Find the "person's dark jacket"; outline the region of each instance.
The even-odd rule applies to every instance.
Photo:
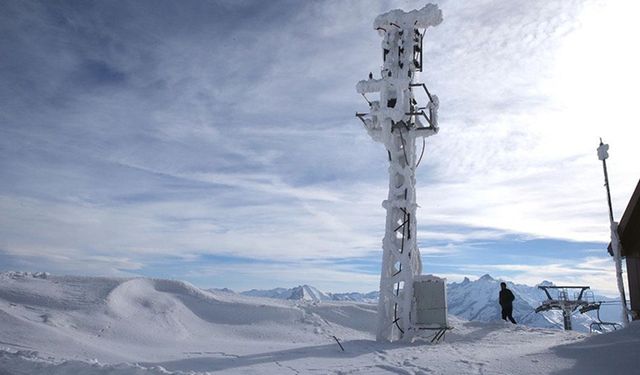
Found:
[[[502,307],[511,307],[515,297],[512,292],[508,289],[505,289],[500,291],[499,296],[499,302]]]

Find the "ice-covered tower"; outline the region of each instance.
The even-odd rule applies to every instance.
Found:
[[[378,16],[374,22],[374,28],[382,36],[383,64],[379,80],[369,73],[369,79],[357,82],[356,90],[366,98],[370,108],[370,113],[357,113],[368,133],[374,140],[383,143],[387,150],[390,164],[389,171],[389,198],[382,203],[387,212],[385,236],[383,240],[383,254],[378,311],[378,340],[394,340],[402,338],[412,326],[411,320],[414,278],[421,274],[422,265],[416,238],[416,217],[415,170],[418,163],[415,138],[432,136],[438,132],[437,114],[439,102],[437,96],[430,94],[425,84],[416,82],[416,72],[422,71],[423,66],[422,39],[427,28],[442,23],[442,13],[436,4],[428,4],[421,9],[408,12],[393,10]],[[423,107],[416,101],[418,89],[426,97],[427,103]],[[380,96],[370,100],[366,94]]]

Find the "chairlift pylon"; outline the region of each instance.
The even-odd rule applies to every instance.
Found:
[[[548,299],[544,301],[535,310],[536,313],[552,310],[561,310],[563,314],[564,330],[572,330],[571,317],[572,313],[577,310],[581,313],[585,313],[594,310],[599,310],[600,304],[593,301],[589,301],[589,294],[593,300],[593,294],[590,290],[590,286],[538,286],[539,289],[543,290]],[[571,290],[576,290],[572,298],[568,297]],[[553,298],[550,291],[556,291],[557,298]]]

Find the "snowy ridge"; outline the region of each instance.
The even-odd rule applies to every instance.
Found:
[[[361,339],[372,335],[375,307],[355,304],[326,306],[314,312],[312,305],[296,306],[297,301],[290,301],[249,297],[225,291],[215,292],[205,291],[183,281],[139,278],[127,279],[65,276],[50,276],[42,277],[27,273],[0,273],[0,345],[15,350],[30,350],[36,352],[39,358],[59,358],[76,359],[80,352],[85,360],[99,359],[100,363],[149,362],[151,369],[156,363],[182,359],[185,353],[216,349],[222,353],[232,349],[236,355],[268,348],[281,350],[291,347],[292,342],[327,343],[329,334],[346,335]],[[358,322],[343,319],[344,314],[351,315],[356,310],[361,318]],[[25,357],[25,352],[17,353],[4,352],[4,359]],[[60,374],[72,367],[76,364],[60,366]],[[310,288],[303,288],[306,297],[314,291]],[[293,322],[299,327],[293,332],[290,327]]]
[[[586,339],[579,333],[511,325],[503,322],[469,322],[450,315],[450,322],[455,328],[441,345],[430,346],[427,340],[420,340],[410,345],[402,343],[390,344],[375,342],[376,305],[368,303],[329,301],[311,303],[307,300],[281,300],[221,292],[204,291],[186,282],[143,278],[127,279],[40,275],[24,273],[0,273],[0,374],[22,375],[67,374],[93,375],[172,374],[207,375],[218,372],[226,374],[254,373],[343,374],[386,374],[391,373],[414,374],[438,373],[465,374],[490,373],[526,374],[537,373],[591,374],[612,373],[631,373],[637,366],[638,353],[628,349],[640,346],[640,324],[633,323],[629,329]],[[345,350],[341,351],[333,336],[340,340]],[[313,292],[312,288],[300,288],[304,294]]]

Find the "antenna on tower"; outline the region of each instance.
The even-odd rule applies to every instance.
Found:
[[[438,26],[442,21],[442,13],[436,4],[427,4],[423,9],[406,12],[398,9],[379,15],[372,26],[382,37],[383,65],[378,79],[370,73],[369,78],[358,82],[355,89],[368,101],[369,113],[355,113],[373,140],[384,144],[389,158],[389,196],[382,204],[387,211],[385,235],[383,241],[383,256],[380,285],[377,337],[378,341],[392,341],[398,339],[410,339],[420,330],[434,330],[433,341],[440,340],[448,328],[445,287],[445,279],[429,275],[421,276],[422,266],[417,240],[415,173],[417,164],[416,137],[424,138],[437,134],[439,99],[428,90],[426,84],[415,82],[417,72],[423,71],[423,40],[426,28]],[[427,103],[421,106],[416,99],[416,90],[426,93]],[[366,94],[378,96],[371,100]]]

